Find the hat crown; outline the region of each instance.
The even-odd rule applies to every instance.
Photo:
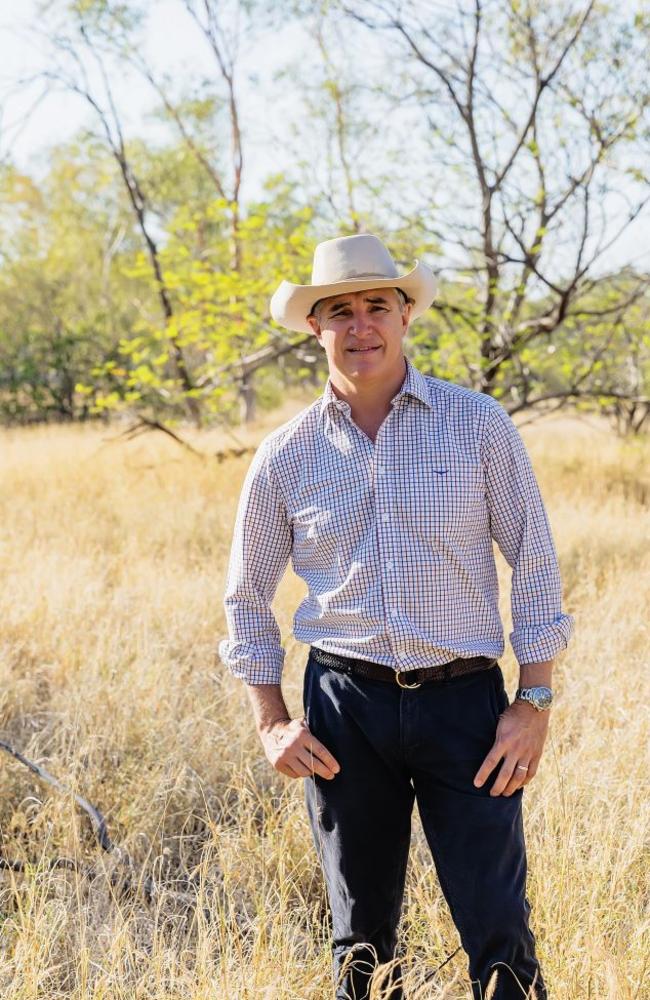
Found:
[[[398,278],[398,271],[392,256],[379,238],[371,234],[360,234],[331,239],[318,244],[314,252],[312,278],[312,285],[324,285],[336,282],[374,277],[382,279]]]

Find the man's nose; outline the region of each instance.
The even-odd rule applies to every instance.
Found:
[[[368,331],[369,325],[369,318],[365,310],[355,310],[353,313],[350,326],[353,331],[357,336],[362,335]]]

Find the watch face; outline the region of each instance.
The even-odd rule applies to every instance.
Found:
[[[546,709],[550,707],[553,698],[552,691],[546,687],[538,687],[534,690],[533,703],[540,709]]]

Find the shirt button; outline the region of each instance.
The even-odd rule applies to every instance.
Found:
[[[388,561],[386,565],[387,566],[387,570],[392,571],[394,567],[394,563],[392,561]]]
[[[390,519],[390,515],[386,513],[385,512],[382,516],[382,522],[384,523],[388,523]]]
[[[383,475],[385,472],[385,467],[383,464],[379,464],[381,465],[378,465],[377,470],[378,474]]]

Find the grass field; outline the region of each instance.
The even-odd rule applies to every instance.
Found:
[[[85,813],[6,754],[0,754],[0,853],[28,863],[24,872],[0,871],[0,996],[5,1000],[59,997],[169,1000],[326,1000],[330,995],[329,940],[323,889],[303,805],[303,786],[274,773],[260,754],[244,687],[217,662],[214,650],[225,629],[221,599],[235,507],[249,456],[223,461],[197,458],[161,436],[114,442],[117,431],[104,428],[48,428],[1,432],[0,736],[102,810],[121,854],[100,851]],[[577,619],[574,640],[556,663],[557,702],[542,768],[525,795],[533,924],[553,1000],[639,1000],[650,995],[648,894],[650,639],[650,440],[621,443],[602,422],[565,416],[534,423],[523,430],[545,499],[561,561],[565,607]],[[413,1000],[468,997],[463,953],[432,974],[459,945],[416,820],[403,921],[408,983]],[[285,693],[291,709],[298,713],[306,649],[289,635],[293,613],[304,585],[288,572],[274,602],[287,650]],[[295,399],[271,420],[238,433],[249,444],[305,404]],[[498,556],[504,623],[509,632],[508,567]],[[207,453],[233,442],[212,433],[192,438]],[[501,662],[511,692],[517,674],[509,646]],[[142,891],[147,877],[157,884],[153,894]],[[50,867],[59,858],[77,867]]]

